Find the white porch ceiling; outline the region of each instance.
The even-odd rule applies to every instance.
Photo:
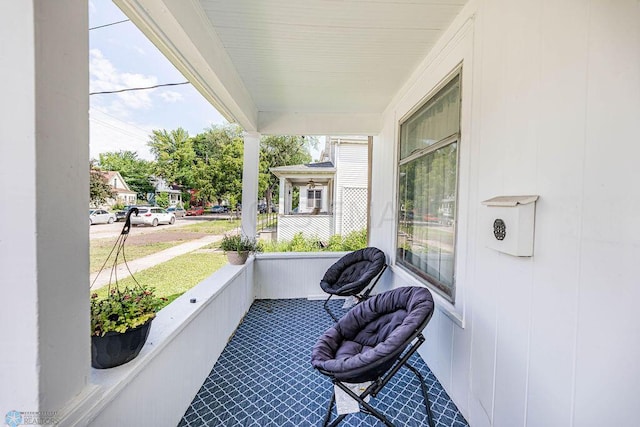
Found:
[[[424,58],[464,5],[466,0],[124,0],[114,0],[123,10],[228,120],[238,122],[247,130],[268,133],[326,134],[330,133],[371,134],[379,130],[381,114],[399,89]]]

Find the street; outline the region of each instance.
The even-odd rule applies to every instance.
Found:
[[[160,225],[156,227],[146,226],[134,226],[135,232],[137,234],[153,233],[168,228],[178,228],[192,223],[196,221],[221,220],[225,220],[229,218],[229,215],[217,214],[206,214],[208,215],[184,217],[177,219],[173,225]],[[90,226],[90,239],[111,238],[117,237],[121,232],[124,225],[124,221],[120,221],[112,224],[98,224]]]

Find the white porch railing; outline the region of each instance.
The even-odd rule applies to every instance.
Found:
[[[327,269],[341,257],[346,252],[310,252],[308,253],[270,253],[260,254],[255,266],[255,290],[257,299],[324,298],[328,296],[321,290],[319,283]]]
[[[329,237],[335,233],[334,220],[334,216],[330,214],[320,214],[316,215],[306,214],[301,214],[297,215],[280,215],[278,219],[278,241],[282,241],[291,240],[297,232],[302,232],[305,237],[316,238],[324,241],[329,239]]]
[[[105,370],[92,370],[90,383],[85,392],[60,413],[60,426],[112,426],[117,425],[176,426],[255,298],[272,299],[322,297],[319,282],[327,268],[345,253],[329,253],[297,253],[263,254],[251,259],[243,266],[225,266],[159,312],[153,323],[147,342],[137,358],[122,366]],[[196,303],[190,302],[195,297]]]

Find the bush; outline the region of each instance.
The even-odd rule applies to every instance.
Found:
[[[262,251],[262,243],[243,235],[236,234],[232,235],[225,235],[221,241],[220,246],[223,251],[228,252],[258,252]]]
[[[108,332],[117,332],[122,333],[139,326],[154,318],[156,313],[164,304],[167,298],[155,296],[153,288],[141,286],[133,288],[125,288],[122,292],[115,287],[111,289],[106,298],[99,298],[97,293],[91,294],[91,336],[103,336]]]
[[[161,207],[166,209],[169,205],[169,198],[168,193],[157,193],[156,196],[156,205]]]
[[[293,239],[289,241],[271,242],[266,243],[263,248],[265,252],[314,252],[323,250],[317,238],[305,238],[300,231],[294,235]]]
[[[271,242],[265,243],[263,248],[264,252],[315,252],[319,251],[350,252],[367,247],[367,238],[366,229],[363,230],[351,232],[347,236],[335,235],[330,237],[326,245],[322,245],[318,238],[305,238],[301,232],[296,233],[291,241]]]
[[[343,239],[344,238],[340,235],[336,234],[337,235],[332,235],[329,240],[326,249],[328,251],[342,251]]]
[[[312,252],[321,250],[320,242],[315,238],[305,238],[300,231],[299,233],[296,233],[290,243],[290,252]]]
[[[358,231],[354,231],[348,234],[343,240],[342,251],[353,251],[367,247],[367,233],[365,229]]]

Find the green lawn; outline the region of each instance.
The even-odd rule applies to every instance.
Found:
[[[113,247],[115,239],[97,239],[90,242],[90,273],[97,272],[102,266]],[[127,245],[125,251],[127,261],[131,261],[163,250],[185,242],[182,240],[175,241],[150,243],[143,245]],[[115,252],[105,267],[105,269],[110,269],[113,264]]]
[[[192,224],[167,230],[168,233],[175,232],[192,232],[212,234],[224,234],[240,226],[240,220],[221,220],[201,221],[197,221]]]
[[[222,234],[227,233],[240,226],[240,220],[212,220],[210,221],[200,221],[181,227],[162,230],[153,234],[166,234],[185,233]],[[146,243],[143,244],[127,243],[125,253],[128,262],[169,248],[184,243],[190,239],[178,238],[179,239],[158,242]],[[105,261],[113,246],[115,239],[95,239],[90,241],[90,273],[97,272]],[[113,256],[105,267],[105,269],[110,269],[113,263]],[[165,238],[158,240],[168,240]]]
[[[194,251],[135,274],[135,278],[139,284],[155,287],[157,296],[168,298],[165,306],[212,274],[227,263],[226,256],[221,252],[206,252]],[[134,287],[136,282],[129,277],[118,282],[120,287]],[[96,291],[101,299],[107,295],[108,287],[106,286]]]
[[[177,228],[166,230],[166,232],[194,232],[212,234],[223,234],[228,233],[241,226],[241,222],[240,219],[216,219],[218,220],[196,221],[191,224]],[[262,224],[267,218],[267,214],[258,214],[257,219],[260,226],[264,225],[266,228],[266,224]],[[273,220],[276,217],[272,214],[269,218]]]
[[[220,249],[220,246],[222,244],[218,241],[205,246],[201,249],[210,250],[216,250]]]

